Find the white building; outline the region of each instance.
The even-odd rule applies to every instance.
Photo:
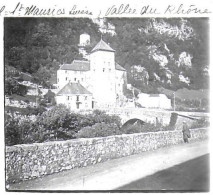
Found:
[[[56,100],[57,104],[63,104],[70,108],[72,110],[89,110],[93,108],[94,107],[94,103],[93,99],[92,94],[79,83],[68,83],[57,93]]]
[[[78,83],[88,91],[92,94],[93,99],[93,104],[96,108],[100,108],[120,106],[122,101],[125,99],[123,92],[123,88],[126,83],[126,70],[121,66],[115,62],[115,51],[106,43],[101,39],[99,43],[93,48],[88,58],[88,61],[82,60],[75,60],[70,64],[63,64],[57,72],[57,83],[58,89],[62,89],[66,85],[69,83]],[[56,97],[56,102],[60,103],[63,97]],[[86,38],[80,43],[82,51],[84,43]],[[66,96],[62,93],[58,93],[57,96]],[[82,106],[76,109],[85,109],[82,102]]]
[[[138,99],[137,101],[142,107],[149,108],[155,108],[166,109],[170,109],[172,108],[171,104],[171,100],[167,98],[168,97],[164,94],[149,94],[141,93],[138,95]]]

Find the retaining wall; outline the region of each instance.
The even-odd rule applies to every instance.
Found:
[[[58,172],[75,168],[76,167],[82,167],[106,161],[110,159],[118,158],[147,151],[154,150],[161,147],[178,144],[183,142],[182,137],[182,131],[160,131],[162,132],[148,133],[144,133],[124,135],[112,136],[100,138],[85,138],[73,140],[32,144],[26,145],[19,145],[6,147],[6,182],[11,183],[31,179]],[[192,137],[189,141],[194,141],[208,138],[208,129],[195,129],[191,131]]]

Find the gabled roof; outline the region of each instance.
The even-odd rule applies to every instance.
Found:
[[[89,71],[90,69],[90,63],[89,61],[75,60],[70,64],[64,64],[59,68],[62,70],[66,70],[81,71]]]
[[[57,94],[57,95],[61,96],[59,95],[73,95],[88,94],[93,94],[90,92],[79,83],[69,83],[62,88]]]
[[[115,62],[115,69],[118,70],[125,71],[127,70],[122,67],[122,66]]]
[[[91,52],[98,51],[98,50],[105,51],[115,52],[115,50],[114,50],[105,42],[101,39],[97,44],[92,50]]]

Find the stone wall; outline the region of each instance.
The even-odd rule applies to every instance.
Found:
[[[160,131],[162,132],[148,133],[143,133],[124,135],[112,136],[100,138],[85,138],[73,140],[32,144],[26,145],[19,145],[6,147],[6,179],[8,183],[31,179],[58,172],[75,168],[76,167],[82,167],[106,161],[107,160],[121,157],[157,149],[158,148],[178,144],[183,142],[182,137],[182,131]],[[208,138],[208,129],[195,129],[190,132],[192,132],[192,137],[190,141],[194,141]]]

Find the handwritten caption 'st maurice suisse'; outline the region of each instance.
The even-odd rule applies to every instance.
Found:
[[[160,9],[151,5],[142,5],[135,8],[128,4],[113,5],[103,9],[98,12],[98,15],[95,16],[91,10],[87,9],[87,7],[83,8],[83,9],[75,5],[63,7],[55,6],[47,8],[43,8],[36,5],[25,6],[25,5],[20,2],[16,4],[12,10],[7,10],[7,9],[6,5],[0,6],[0,16],[68,16],[66,15],[75,16],[87,16],[100,17],[104,17],[123,16],[121,15],[129,16],[133,15],[135,16],[156,15],[160,14],[171,15],[184,15],[195,14],[199,15],[204,14],[208,14],[212,12],[209,9],[205,8],[200,8],[193,4],[189,5],[180,4],[178,5],[165,5],[165,8],[160,10]]]

